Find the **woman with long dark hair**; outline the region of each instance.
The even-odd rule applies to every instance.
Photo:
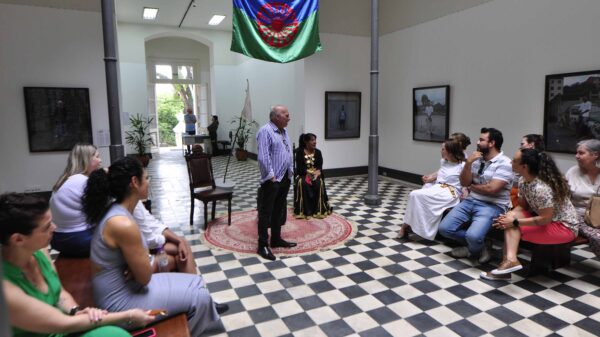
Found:
[[[149,313],[139,309],[132,309],[122,312],[108,313],[107,311],[95,308],[79,308],[71,295],[63,288],[46,249],[55,229],[48,203],[42,197],[15,193],[0,194],[0,238],[4,276],[3,285],[13,336],[17,337],[32,336],[50,336],[59,337],[71,333],[79,332],[78,336],[89,337],[111,336],[116,337],[131,336],[126,331],[110,325],[121,325],[131,328],[146,325],[155,319]]]
[[[294,201],[294,216],[297,218],[324,218],[331,214],[331,207],[329,203],[322,171],[323,162],[323,158],[320,150],[316,148],[316,135],[310,133],[306,133],[299,136],[299,147],[296,151],[295,155],[296,167],[296,175],[294,179],[294,187],[296,191],[296,197]]]
[[[215,305],[201,277],[196,275],[179,273],[165,273],[153,274],[146,241],[132,216],[133,211],[140,199],[146,199],[148,192],[148,174],[138,160],[126,157],[115,161],[107,171],[98,170],[90,175],[83,200],[83,207],[91,224],[98,224],[91,244],[91,259],[94,269],[93,284],[95,301],[102,308],[109,310],[124,310],[134,307],[166,310],[170,316],[186,312],[192,336],[200,336],[202,332],[211,322],[219,319],[219,314],[228,309],[227,305]]]
[[[512,161],[513,171],[520,175],[518,186],[519,190],[519,205],[512,210],[498,217],[493,225],[495,228],[504,230],[504,251],[503,260],[497,268],[488,273],[482,272],[480,276],[485,279],[492,280],[510,280],[512,272],[520,270],[522,266],[517,258],[519,243],[522,240],[539,244],[562,244],[574,240],[578,233],[577,226],[579,219],[570,198],[569,185],[558,169],[553,159],[544,152],[540,152],[534,149],[518,149]]]

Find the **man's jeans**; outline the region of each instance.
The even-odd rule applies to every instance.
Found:
[[[439,226],[439,233],[445,237],[452,239],[466,245],[471,256],[479,256],[484,247],[484,240],[492,224],[494,219],[504,212],[503,208],[497,205],[468,198],[452,209],[441,222]]]

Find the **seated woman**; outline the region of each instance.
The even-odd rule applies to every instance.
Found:
[[[133,216],[147,242],[149,250],[153,254],[157,253],[160,249],[164,249],[168,257],[168,270],[188,273],[193,274],[197,274],[196,264],[193,257],[190,245],[185,238],[177,235],[161,222],[157,219],[146,209],[140,200],[134,209]],[[157,263],[153,263],[153,272],[159,272]]]
[[[466,151],[467,147],[471,144],[470,138],[461,132],[457,132],[450,135],[449,139],[453,140],[459,143],[463,150],[464,156],[465,159],[468,156]],[[422,183],[427,184],[435,183],[437,176],[437,170],[436,172],[426,175],[422,177]],[[463,188],[463,194],[460,199],[465,199],[467,191],[466,188]]]
[[[536,134],[528,134],[523,136],[520,144],[520,149],[535,149],[541,152],[543,152],[545,148],[542,135]],[[510,195],[512,206],[514,209],[518,204],[518,179],[515,179],[513,183],[513,187],[512,187]]]
[[[459,203],[462,191],[459,179],[465,161],[464,150],[460,143],[451,139],[442,142],[441,151],[441,155],[440,168],[437,172],[436,184],[426,184],[421,189],[412,191],[409,195],[409,199],[405,210],[404,223],[399,231],[398,238],[403,238],[408,236],[409,229],[418,235],[429,240],[433,240],[436,236],[443,212],[447,209],[453,207]]]
[[[115,337],[130,336],[125,330],[109,325],[118,324],[131,328],[143,326],[153,321],[155,317],[140,309],[131,309],[127,311],[111,313],[95,308],[87,308],[80,310],[72,296],[63,288],[46,249],[56,227],[53,223],[48,204],[44,199],[36,196],[13,193],[0,195],[0,241],[2,245],[2,255],[4,275],[3,283],[4,293],[14,337],[31,336],[50,336],[59,337],[70,333],[79,332],[85,337],[113,336]]]
[[[294,203],[294,216],[297,218],[308,218],[312,217],[319,218],[326,218],[332,211],[329,203],[322,172],[323,158],[320,150],[316,149],[316,135],[311,133],[301,134],[299,141],[299,147],[296,151],[295,157],[296,165],[296,175],[294,179],[294,185],[296,196]]]
[[[51,243],[52,248],[60,252],[63,256],[80,257],[88,257],[90,244],[95,229],[88,223],[81,207],[81,201],[89,175],[101,165],[102,161],[96,147],[90,144],[79,143],[74,146],[69,154],[66,168],[54,186],[52,196],[50,200],[50,207],[57,227]]]
[[[91,245],[91,255],[93,277],[92,281],[95,301],[101,308],[113,311],[125,310],[136,307],[166,310],[170,316],[187,312],[188,322],[192,336],[200,336],[208,324],[219,319],[219,314],[227,310],[227,305],[215,305],[202,278],[196,275],[180,273],[163,273],[153,274],[146,242],[131,214],[141,198],[145,199],[148,194],[148,174],[137,159],[126,157],[114,162],[107,171],[99,169],[90,175],[83,199],[83,208],[90,223],[98,224]]]
[[[490,272],[480,274],[481,278],[489,280],[510,280],[512,272],[520,270],[522,266],[517,258],[519,243],[522,240],[538,244],[559,244],[573,241],[577,234],[577,224],[579,220],[575,209],[569,198],[569,186],[559,171],[554,161],[546,153],[531,149],[518,149],[512,161],[513,171],[519,174],[519,205],[512,210],[498,217],[493,225],[495,228],[504,230],[504,249],[503,260],[498,267]]]
[[[579,223],[579,231],[580,235],[588,239],[590,247],[596,256],[600,257],[600,229],[589,226],[583,220],[588,203],[592,195],[595,195],[600,187],[600,140],[594,139],[581,141],[577,145],[577,150],[576,155],[577,165],[570,168],[566,174],[566,178],[570,187],[571,196],[571,200],[576,209],[578,214],[582,220]]]

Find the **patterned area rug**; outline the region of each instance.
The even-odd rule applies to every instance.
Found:
[[[333,214],[324,219],[295,219],[292,215],[292,209],[289,209],[286,223],[282,228],[282,236],[285,240],[299,243],[295,248],[280,248],[272,249],[275,255],[292,256],[303,255],[331,249],[342,244],[356,235],[357,226],[338,214]],[[227,215],[221,217],[210,223],[203,236],[204,243],[212,248],[217,248],[238,253],[249,254],[255,254],[258,247],[257,218],[257,210],[234,212],[231,216],[231,226],[227,226]]]

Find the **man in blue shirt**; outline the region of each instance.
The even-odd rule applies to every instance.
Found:
[[[259,169],[261,174],[258,198],[258,228],[259,240],[257,253],[265,259],[272,260],[276,259],[269,247],[268,228],[271,227],[271,237],[270,244],[272,248],[279,247],[290,248],[296,246],[296,243],[284,241],[281,237],[281,227],[287,219],[287,196],[290,186],[290,181],[293,177],[293,167],[292,150],[286,128],[290,119],[287,107],[280,105],[271,107],[270,116],[270,122],[260,128],[257,135]]]

